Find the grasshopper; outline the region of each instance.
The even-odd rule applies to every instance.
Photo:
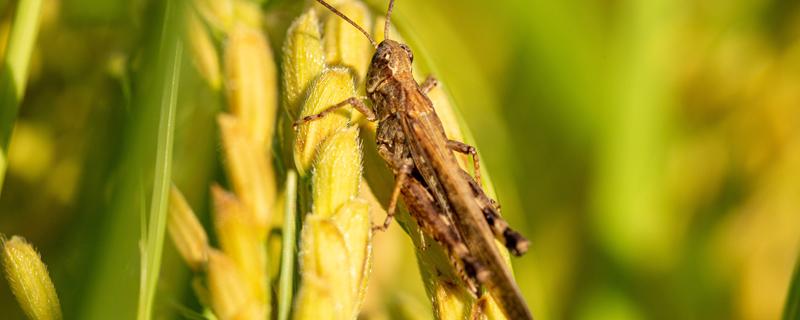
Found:
[[[365,83],[367,95],[375,109],[369,108],[361,98],[352,97],[334,105],[317,114],[307,116],[295,122],[294,126],[316,120],[342,107],[351,106],[363,114],[368,121],[378,121],[376,136],[379,154],[394,172],[395,184],[387,210],[387,217],[383,224],[374,228],[381,230],[389,226],[401,194],[409,213],[426,233],[442,245],[450,257],[451,263],[474,296],[480,296],[479,286],[485,286],[496,300],[508,319],[533,319],[531,314],[503,258],[495,245],[495,238],[506,246],[512,254],[519,256],[527,250],[528,241],[509,227],[501,217],[499,205],[487,196],[481,187],[478,156],[475,147],[447,138],[442,124],[426,94],[438,84],[430,75],[421,85],[412,76],[413,53],[408,46],[388,38],[394,0],[390,0],[385,25],[385,39],[379,45],[363,28],[323,0],[316,0],[363,33],[376,49],[369,67]],[[458,165],[453,151],[471,155],[474,168],[474,178]]]

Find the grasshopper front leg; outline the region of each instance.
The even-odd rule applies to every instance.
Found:
[[[328,108],[319,113],[311,115],[306,116],[294,122],[292,126],[296,129],[298,125],[299,125],[320,119],[342,107],[349,105],[353,106],[357,110],[365,115],[366,119],[371,122],[376,121],[377,118],[374,112],[363,101],[364,98],[351,97]]]

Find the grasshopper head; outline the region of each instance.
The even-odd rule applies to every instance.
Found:
[[[368,93],[374,92],[381,83],[391,78],[399,76],[411,76],[411,66],[413,59],[413,53],[407,45],[388,39],[379,44],[372,59],[366,79],[366,88]]]

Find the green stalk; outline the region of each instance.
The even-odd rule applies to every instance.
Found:
[[[25,90],[30,58],[38,31],[42,0],[20,0],[17,5],[15,17],[6,48],[6,54],[3,60],[2,71],[0,78],[0,192],[1,192],[7,165],[7,151],[13,127],[19,108],[19,104],[22,100]]]
[[[161,264],[170,176],[172,168],[174,130],[177,104],[179,71],[182,66],[182,49],[179,36],[180,21],[185,6],[183,1],[167,1],[163,3],[154,3],[151,9],[154,23],[146,29],[141,43],[143,55],[140,63],[134,70],[131,113],[126,113],[125,133],[121,139],[122,149],[112,182],[113,191],[107,214],[100,217],[96,251],[91,262],[91,275],[76,318],[94,320],[114,318],[137,319],[150,319],[157,305],[154,299]],[[175,310],[168,309],[163,312],[168,313]],[[140,233],[137,226],[145,229]]]
[[[174,51],[171,74],[169,76],[169,83],[163,94],[159,124],[156,166],[149,220],[146,240],[146,248],[142,258],[142,264],[145,268],[141,271],[141,278],[142,290],[140,290],[139,301],[138,320],[150,319],[158,280],[165,234],[172,162],[175,122],[175,113],[177,102],[182,50],[182,46],[179,42]]]
[[[160,99],[160,111],[153,190],[150,206],[149,223],[146,231],[145,248],[141,258],[140,283],[138,315],[139,320],[150,319],[160,271],[162,254],[166,229],[167,213],[171,175],[175,125],[175,113],[178,95],[182,50],[182,45],[179,41],[168,59],[166,66],[171,68],[165,75],[165,86]],[[170,9],[175,10],[169,3],[163,28],[160,50],[168,48],[166,35],[170,16]]]
[[[783,314],[783,320],[787,320],[800,319],[800,255],[798,257],[793,275],[785,303]]]
[[[286,188],[286,194],[284,212],[284,221],[282,242],[281,265],[279,284],[278,311],[278,320],[288,320],[292,303],[294,271],[294,262],[296,230],[297,175],[292,169],[287,173]]]

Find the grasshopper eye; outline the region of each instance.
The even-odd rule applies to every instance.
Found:
[[[405,44],[400,44],[400,46],[407,54],[411,63],[414,59],[413,54],[410,48]]]

